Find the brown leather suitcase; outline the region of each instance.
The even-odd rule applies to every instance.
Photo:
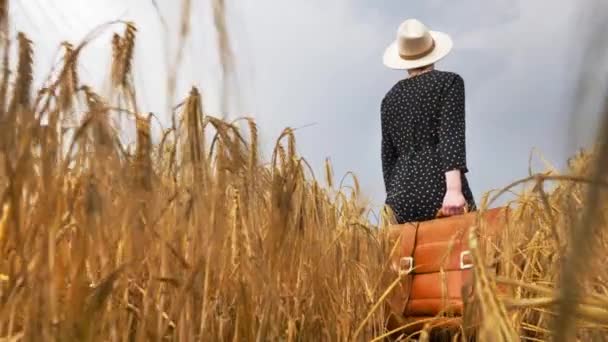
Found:
[[[409,330],[420,327],[416,322],[421,322],[428,318],[442,315],[454,317],[462,316],[465,299],[473,295],[473,280],[472,259],[468,248],[469,230],[475,223],[478,213],[472,212],[465,214],[416,223],[409,223],[393,226],[390,233],[393,243],[400,237],[399,245],[391,257],[391,263],[395,271],[405,274],[402,281],[386,300],[393,316],[389,322],[389,329],[408,323],[412,324]],[[483,211],[483,218],[489,229],[483,234],[496,234],[504,224],[506,208],[496,208]],[[455,324],[458,320],[444,319],[445,324]]]

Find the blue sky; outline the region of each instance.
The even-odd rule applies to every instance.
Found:
[[[258,118],[267,158],[271,145],[284,127],[306,127],[297,131],[299,152],[309,160],[320,177],[324,158],[331,158],[337,177],[351,170],[357,175],[373,207],[379,207],[384,199],[380,160],[380,134],[379,105],[383,95],[405,73],[384,68],[381,62],[382,51],[392,40],[400,21],[412,17],[419,18],[433,29],[449,32],[455,41],[454,52],[437,67],[459,73],[465,78],[467,101],[467,146],[470,182],[477,199],[485,191],[500,187],[527,175],[529,155],[534,147],[555,165],[560,168],[576,150],[592,141],[598,115],[592,110],[574,113],[574,100],[588,19],[583,9],[593,1],[506,0],[486,1],[460,0],[401,1],[393,0],[296,0],[282,1],[260,0],[228,1],[230,34],[237,62],[237,88],[231,90],[230,117],[252,115]],[[133,20],[138,24],[140,38],[136,52],[136,77],[144,110],[163,114],[166,76],[162,32],[156,12],[148,0],[56,1],[32,0],[12,6],[14,28],[27,32],[36,44],[38,71],[48,70],[59,42],[65,39],[76,42],[97,24],[116,18]],[[208,1],[199,1],[194,7],[193,33],[187,45],[177,97],[183,98],[192,84],[199,86],[205,98],[205,109],[220,116],[217,57]],[[99,68],[108,68],[108,34],[91,45],[82,59],[83,80],[104,90],[105,79],[100,77]],[[175,38],[180,11],[179,1],[157,0]],[[535,157],[534,170],[543,171],[545,166]]]

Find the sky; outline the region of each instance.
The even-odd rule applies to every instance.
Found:
[[[350,171],[358,176],[362,189],[373,208],[379,208],[384,200],[380,155],[380,103],[384,94],[406,73],[385,68],[382,64],[382,53],[395,36],[397,27],[406,18],[418,18],[432,29],[450,33],[455,43],[454,51],[436,67],[459,73],[465,79],[466,101],[468,179],[478,200],[485,191],[500,188],[528,174],[530,154],[537,151],[532,164],[534,171],[544,171],[546,167],[539,155],[560,170],[577,150],[590,144],[596,133],[598,114],[595,106],[577,107],[576,97],[581,70],[593,75],[584,94],[591,103],[597,103],[606,87],[606,64],[595,66],[592,72],[582,64],[587,38],[593,22],[593,1],[517,0],[475,1],[432,0],[426,1],[370,0],[252,0],[226,1],[228,30],[236,64],[228,108],[221,108],[219,62],[209,0],[193,1],[191,34],[180,70],[176,102],[185,97],[191,86],[196,85],[203,93],[205,111],[212,115],[229,117],[254,116],[258,123],[266,158],[284,127],[295,127],[299,151],[313,167],[317,177],[322,179],[323,161],[329,157],[338,178]],[[134,72],[143,110],[157,113],[168,125],[166,88],[167,64],[175,54],[180,17],[180,0],[156,0],[171,39],[165,41],[163,27],[151,0],[111,0],[99,1],[53,0],[12,1],[12,29],[26,32],[35,43],[37,82],[41,82],[56,59],[57,48],[63,39],[76,43],[99,24],[116,19],[133,20],[139,29]],[[89,45],[81,59],[81,80],[102,90],[108,87],[109,53],[110,33],[122,28],[115,26]]]

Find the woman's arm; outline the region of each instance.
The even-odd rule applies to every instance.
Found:
[[[388,196],[389,184],[392,174],[397,157],[396,151],[390,139],[388,131],[388,125],[386,117],[384,113],[384,100],[382,104],[381,115],[381,151],[382,167],[385,190]]]
[[[455,75],[451,83],[446,90],[445,101],[441,113],[439,139],[440,137],[439,148],[441,157],[443,172],[445,173],[446,187],[446,193],[444,198],[442,210],[445,214],[450,215],[461,213],[464,208],[466,201],[462,193],[461,177],[463,173],[467,172],[465,138],[465,94],[464,81],[459,75]]]

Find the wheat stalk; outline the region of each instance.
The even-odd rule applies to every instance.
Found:
[[[76,67],[78,63],[76,52],[71,44],[67,43],[63,44],[65,50],[64,65],[61,74],[64,75],[59,84],[59,106],[61,111],[69,113],[73,106],[73,100],[79,86],[78,76]]]
[[[12,98],[8,110],[9,113],[14,113],[20,109],[24,110],[29,110],[31,89],[33,77],[33,52],[32,41],[28,39],[24,33],[21,32],[18,34],[19,50],[17,72],[17,76],[13,90]]]

